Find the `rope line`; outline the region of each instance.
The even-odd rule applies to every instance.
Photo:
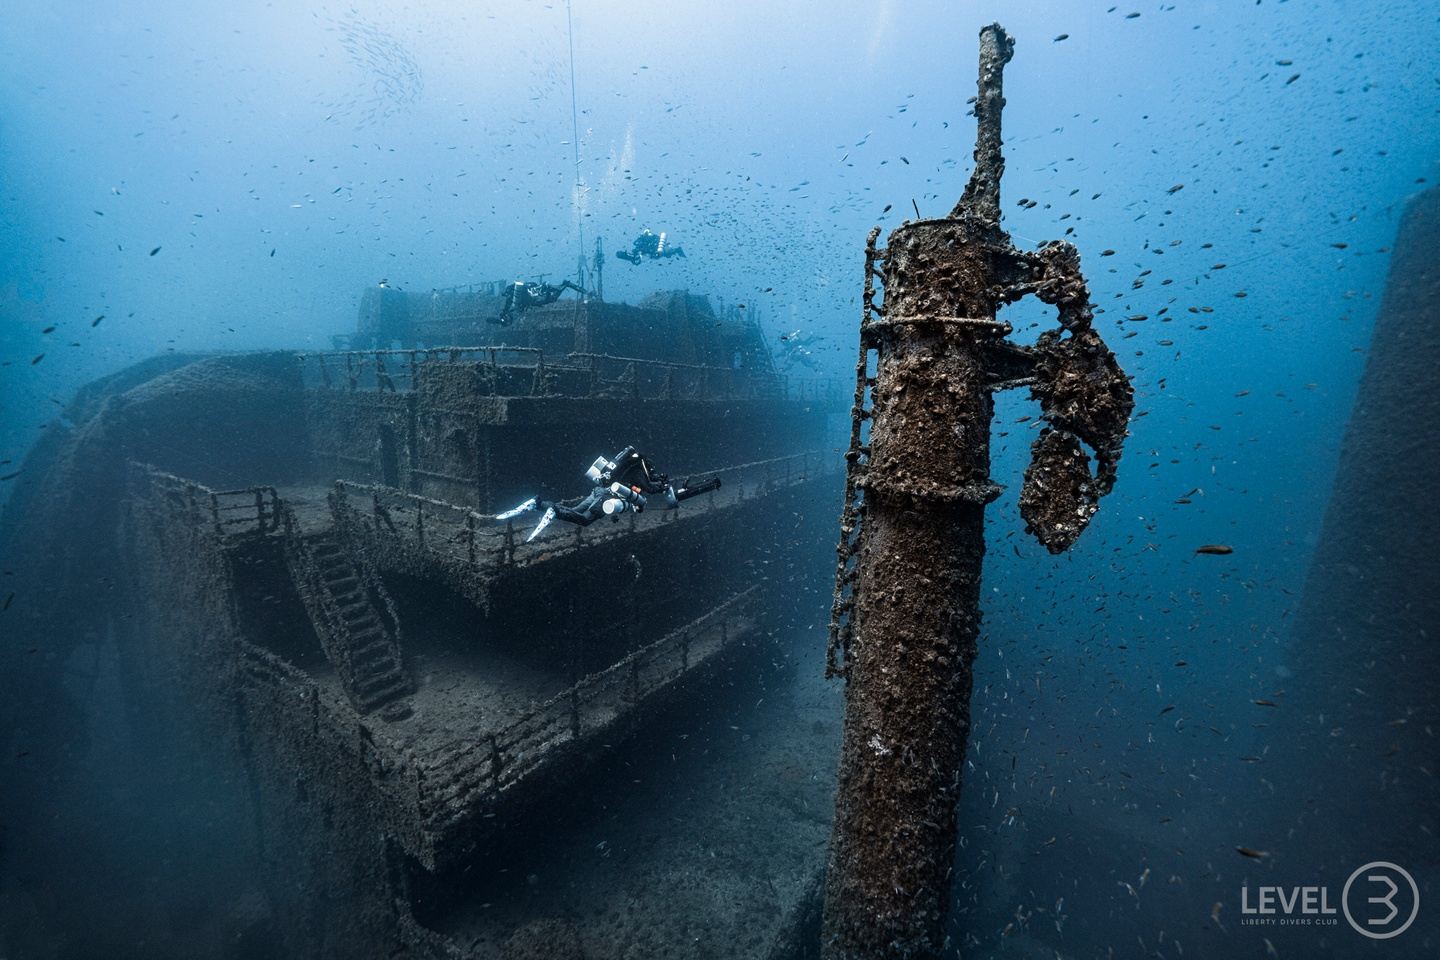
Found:
[[[585,253],[581,191],[583,183],[580,167],[578,127],[578,101],[576,85],[572,11],[571,0],[567,0],[566,7],[570,65],[570,78],[572,109],[572,148],[574,160],[575,180],[575,202],[578,248],[578,257],[577,262],[579,271],[578,282],[582,289],[586,287],[584,271]]]

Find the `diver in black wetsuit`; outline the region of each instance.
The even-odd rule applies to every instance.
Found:
[[[544,508],[544,515],[526,540],[533,540],[555,517],[584,527],[606,515],[616,522],[625,511],[643,512],[652,497],[663,497],[663,509],[676,509],[682,501],[722,487],[718,476],[696,483],[685,481],[677,486],[666,475],[653,470],[647,459],[632,446],[627,446],[611,459],[598,456],[584,475],[594,485],[589,495],[569,501],[538,501],[534,498],[507,512],[497,515],[495,519],[504,520],[537,508]]]
[[[566,289],[573,290],[584,297],[584,289],[567,279],[557,286],[543,282],[528,282],[517,280],[506,289],[500,315],[489,319],[491,323],[508,324],[513,316],[523,313],[531,307],[549,304],[557,301]]]
[[[647,228],[634,240],[630,251],[616,251],[616,257],[637,265],[647,258],[655,260],[677,256],[682,258],[686,256],[681,247],[667,245],[666,233],[654,234]]]

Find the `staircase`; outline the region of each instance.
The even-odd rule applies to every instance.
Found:
[[[406,706],[395,702],[414,690],[409,677],[404,673],[396,623],[383,588],[377,577],[368,574],[333,531],[292,539],[291,569],[324,651],[336,671],[348,699],[359,713],[367,714],[389,705],[383,716],[396,720],[410,714]]]

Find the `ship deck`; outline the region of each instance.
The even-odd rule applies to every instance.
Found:
[[[409,750],[428,750],[439,744],[475,742],[510,725],[570,686],[562,675],[531,666],[499,649],[477,645],[473,650],[452,653],[428,644],[423,650],[406,654],[406,666],[416,685],[407,698],[412,713],[401,719],[387,719],[383,725],[383,745],[399,754]],[[325,662],[308,670],[317,685],[328,694],[327,703],[344,704],[347,698],[337,672]],[[412,624],[408,635],[418,632]]]
[[[526,513],[504,523],[463,505],[459,505],[378,485],[345,481],[277,485],[274,490],[292,510],[302,535],[314,535],[331,529],[336,521],[330,502],[335,495],[371,518],[380,507],[390,516],[385,529],[398,536],[414,538],[433,550],[460,556],[470,556],[469,544],[474,541],[476,557],[500,557],[511,540],[519,563],[546,558],[551,552],[650,530],[683,517],[719,510],[777,489],[792,486],[835,469],[833,464],[827,466],[816,452],[697,473],[695,477],[721,476],[723,487],[686,501],[677,511],[652,508],[641,513],[626,513],[620,521],[598,521],[584,528],[556,520],[530,544],[523,541],[540,517],[538,512]]]
[[[478,958],[503,956],[506,943],[523,942],[526,926],[539,919],[567,927],[588,956],[662,956],[685,960],[753,960],[766,957],[812,899],[824,862],[833,804],[832,786],[838,757],[839,689],[812,671],[767,691],[745,683],[705,719],[682,715],[670,727],[648,732],[592,775],[583,794],[552,810],[503,851],[504,866],[473,885],[450,908],[430,916],[417,906],[417,918]]]

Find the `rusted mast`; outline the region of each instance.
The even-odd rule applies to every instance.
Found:
[[[1028,529],[1054,554],[1072,544],[1111,487],[1133,400],[1129,382],[1091,325],[1089,296],[1074,246],[1054,241],[1033,252],[1018,251],[1000,226],[1002,73],[1014,44],[997,23],[981,33],[975,169],[960,201],[947,218],[906,223],[891,233],[885,250],[875,249],[876,227],[867,243],[865,295],[828,672],[848,679],[842,757],[824,905],[823,953],[828,960],[938,957],[943,947],[956,835],[955,813],[969,724],[969,704],[978,630],[984,507],[1001,492],[988,476],[993,390],[1026,385],[1040,402],[1045,426],[1034,444],[1019,503]],[[1031,293],[1057,306],[1059,329],[1045,332],[1031,349],[1004,340],[1011,327],[995,318],[998,307]],[[884,305],[874,304],[874,279],[884,283]],[[1096,455],[1094,475],[1082,442]]]

